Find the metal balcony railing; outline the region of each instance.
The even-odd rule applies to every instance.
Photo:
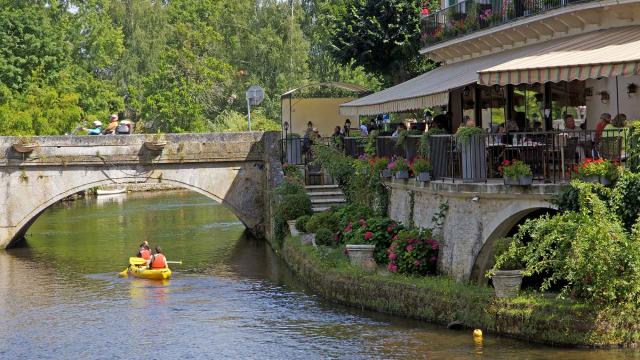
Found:
[[[466,0],[428,15],[423,15],[421,19],[421,44],[423,48],[483,29],[494,27],[526,17],[543,13],[547,11],[564,7],[577,3],[593,2],[598,0]]]
[[[555,183],[569,181],[575,176],[574,171],[581,162],[588,158],[600,158],[616,162],[625,161],[628,136],[627,130],[618,130],[607,130],[600,134],[595,131],[514,132],[505,134],[488,133],[477,135],[465,142],[460,142],[455,135],[434,135],[429,138],[428,157],[432,165],[432,180],[443,180],[484,182],[490,179],[501,179],[499,170],[504,161],[520,160],[531,167],[534,181]],[[402,157],[411,161],[417,156],[421,137],[409,135],[401,145],[397,145],[397,138],[379,136],[376,140],[376,156],[389,158]],[[354,157],[363,155],[363,138],[345,138],[344,154]]]

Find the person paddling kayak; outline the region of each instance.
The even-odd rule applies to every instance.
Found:
[[[149,263],[149,267],[152,269],[157,269],[168,268],[168,266],[166,258],[161,249],[160,246],[156,246],[155,251],[156,252],[151,258]]]
[[[140,257],[148,261],[151,259],[152,254],[149,246],[148,241],[144,240],[140,247],[136,255],[138,257]]]

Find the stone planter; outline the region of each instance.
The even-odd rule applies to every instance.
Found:
[[[391,170],[389,169],[385,169],[380,172],[380,176],[385,179],[390,179],[392,176]]]
[[[347,244],[346,247],[351,264],[355,266],[364,267],[366,262],[374,261],[373,258],[373,253],[376,245],[355,245]]]
[[[404,170],[406,171],[397,171],[395,175],[396,179],[407,179],[409,178],[409,174],[408,170]]]
[[[592,175],[594,176],[583,177],[582,180],[586,182],[595,183],[599,183],[605,186],[607,186],[611,185],[611,181],[607,178],[603,176]]]
[[[421,172],[417,174],[416,179],[417,181],[424,182],[429,182],[430,180],[430,173],[428,172]]]
[[[302,244],[307,245],[313,245],[315,240],[315,234],[311,233],[300,233],[300,239]]]
[[[603,176],[599,176],[599,183],[605,186],[607,186],[611,185],[611,181],[607,178]]]
[[[22,153],[29,153],[33,151],[37,145],[35,144],[21,144],[17,143],[12,145],[13,149],[17,152]]]
[[[518,177],[519,185],[522,186],[531,186],[533,181],[533,177],[532,175],[530,176],[521,175]]]
[[[523,276],[521,270],[497,270],[491,278],[494,286],[496,297],[501,298],[511,298],[516,297],[520,288],[522,281]]]
[[[167,142],[163,141],[145,141],[144,143],[144,147],[148,150],[156,152],[162,151],[167,144]]]
[[[300,233],[295,226],[296,220],[288,220],[287,223],[288,224],[291,235],[292,236],[299,236],[300,234]]]
[[[504,176],[503,178],[504,180],[504,184],[507,185],[519,185],[519,179],[517,178],[508,177]]]

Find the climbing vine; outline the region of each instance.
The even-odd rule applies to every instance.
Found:
[[[415,192],[413,191],[409,191],[409,208],[410,206],[409,216],[408,227],[413,228],[415,224],[414,218],[415,198]]]
[[[442,230],[443,225],[446,218],[446,214],[448,211],[449,207],[448,200],[444,200],[446,201],[441,202],[436,213],[432,216],[432,222],[434,230],[434,231],[438,231]]]

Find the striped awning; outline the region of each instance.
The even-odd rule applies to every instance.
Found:
[[[499,64],[502,60],[502,54],[496,54],[468,60],[440,67],[405,82],[356,100],[340,105],[340,113],[347,116],[372,115],[420,109],[428,107],[448,104],[450,91],[477,82],[477,71]]]
[[[602,77],[627,76],[640,74],[640,26],[629,26],[592,32],[550,41],[510,51],[512,55],[511,59],[498,65],[478,71],[479,83],[483,85],[498,85],[554,82],[591,79]]]
[[[420,109],[428,107],[448,104],[449,91],[475,83],[486,85],[528,84],[577,80],[592,78],[635,75],[640,73],[640,26],[635,25],[602,30],[551,40],[443,66],[400,84],[370,95],[341,105],[340,113],[348,116],[371,115]]]

